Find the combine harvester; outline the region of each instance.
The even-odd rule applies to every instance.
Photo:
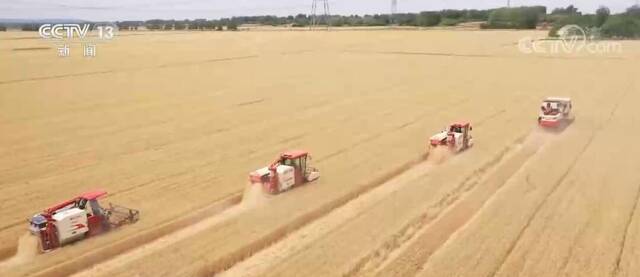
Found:
[[[453,153],[457,153],[465,150],[473,146],[473,139],[470,133],[472,130],[472,126],[467,122],[461,122],[452,124],[447,128],[441,132],[434,135],[430,138],[430,145],[429,150],[432,148],[445,146],[449,148]]]
[[[571,98],[561,97],[547,97],[543,102],[541,106],[541,111],[538,117],[538,123],[541,127],[550,128],[555,128],[567,126],[569,124],[574,120],[571,116],[572,104]]]
[[[278,159],[269,166],[262,168],[250,173],[249,178],[251,185],[261,185],[266,192],[270,194],[278,194],[305,183],[314,181],[320,177],[320,172],[316,169],[308,166],[308,162],[311,158],[307,151],[296,150],[282,153]]]
[[[110,203],[108,208],[102,208],[98,202],[98,198],[105,196],[108,192],[101,190],[88,192],[67,201],[60,203],[45,210],[41,213],[35,215],[29,220],[30,226],[30,232],[34,235],[38,236],[41,252],[47,252],[72,242],[97,235],[122,226],[126,224],[135,223],[139,218],[139,211],[119,206],[114,205]]]

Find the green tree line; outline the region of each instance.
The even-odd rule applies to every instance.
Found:
[[[422,26],[455,25],[462,22],[477,21],[486,21],[489,17],[491,10],[444,10],[429,12],[396,14],[392,15],[386,14],[360,15],[334,15],[327,18],[321,17],[317,19],[320,24],[334,26],[386,26],[390,25],[413,26]],[[283,17],[273,16],[244,16],[210,20],[203,19],[189,20],[168,20],[156,19],[144,21],[125,21],[117,22],[119,28],[123,30],[135,30],[143,26],[148,29],[153,30],[220,30],[224,27],[232,30],[237,29],[237,26],[244,24],[254,24],[274,26],[280,26],[287,25],[295,27],[306,27],[311,25],[312,19],[311,15],[301,14]]]
[[[481,27],[487,29],[534,29],[540,26],[551,26],[550,35],[555,36],[561,27],[570,24],[576,24],[597,34],[602,37],[611,38],[640,38],[640,6],[631,6],[624,13],[614,14],[606,7],[599,8],[595,14],[583,14],[573,4],[565,8],[556,8],[547,14],[547,8],[543,6],[520,7],[483,10],[454,10],[428,11],[416,13],[358,15],[336,15],[318,18],[320,24],[335,26],[388,26],[392,25],[407,26],[452,26],[466,22],[484,22]],[[136,30],[142,27],[152,30],[237,30],[239,25],[248,24],[279,26],[305,27],[310,25],[313,17],[303,14],[286,16],[243,16],[210,20],[204,19],[186,20],[172,20],[155,19],[144,21],[122,21],[116,22],[120,30]],[[26,31],[37,31],[40,24],[23,24],[22,29]],[[0,32],[5,29],[0,21]]]
[[[603,6],[598,9],[595,14],[582,14],[576,9],[569,13],[558,13],[549,15],[549,19],[553,24],[549,34],[551,36],[557,36],[557,31],[564,26],[569,25],[577,25],[588,31],[591,35],[598,36],[605,38],[640,38],[640,6],[636,5],[626,8],[625,12],[618,14],[612,14],[608,8]]]

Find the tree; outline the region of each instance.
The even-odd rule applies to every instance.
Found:
[[[147,20],[145,23],[146,28],[150,30],[159,30],[163,28],[164,22],[163,20],[158,19],[155,19],[151,20]]]
[[[25,24],[21,26],[21,30],[24,31],[38,31],[40,26],[37,24]]]
[[[601,31],[602,35],[606,37],[634,38],[640,37],[640,20],[634,18],[629,16],[619,15],[615,16],[611,16],[603,26],[602,25]]]
[[[630,6],[632,7],[627,8],[626,13],[627,15],[635,17],[640,17],[640,6],[636,5]]]
[[[174,25],[174,29],[177,30],[184,30],[186,27],[186,25],[184,21],[176,21]]]
[[[189,28],[189,29],[193,29],[204,30],[206,27],[207,23],[206,19],[194,19],[196,20],[192,21],[193,28],[191,28],[191,24]]]
[[[421,12],[417,20],[417,25],[422,26],[435,26],[441,23],[442,18],[439,12]]]
[[[227,30],[232,31],[236,31],[238,30],[238,26],[235,22],[231,21],[227,24]]]
[[[0,31],[5,32],[7,31],[7,28],[5,26],[1,26],[0,24]]]
[[[566,8],[557,8],[553,10],[551,14],[555,14],[574,15],[580,14],[577,8],[572,5],[570,5]]]
[[[596,27],[601,27],[607,20],[611,13],[609,9],[609,8],[602,6],[596,10],[596,21],[595,23]]]
[[[214,21],[206,21],[204,24],[204,29],[209,30],[215,30],[216,24]]]
[[[464,15],[465,16],[466,11],[460,10],[442,10],[440,13],[443,18],[461,19]]]
[[[542,10],[538,7],[519,7],[517,8],[502,8],[494,10],[490,15],[488,23],[482,27],[484,28],[519,29],[535,29],[540,19]]]

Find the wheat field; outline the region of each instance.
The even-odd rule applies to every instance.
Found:
[[[0,33],[0,275],[9,276],[324,276],[636,276],[640,271],[640,206],[640,148],[635,143],[640,137],[640,113],[639,42],[621,41],[621,53],[525,54],[516,48],[520,38],[545,36],[541,31],[404,30],[335,30],[327,32],[289,31],[198,32],[121,32],[114,41],[97,45],[97,57],[82,57],[80,45],[71,45],[71,57],[57,57],[55,44],[25,32]],[[24,244],[28,217],[49,206],[97,187],[110,192],[103,200],[141,210],[140,222],[43,254],[31,253]],[[322,175],[318,181],[277,196],[265,196],[247,186],[247,173],[270,163],[280,152],[290,149],[308,149]],[[443,155],[438,162],[426,156],[428,137],[457,120],[471,121],[476,146],[458,155]],[[536,119],[540,101],[547,96],[565,96],[573,98],[575,121],[565,129],[554,133],[537,128]]]

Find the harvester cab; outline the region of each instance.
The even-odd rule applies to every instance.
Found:
[[[99,234],[128,223],[133,223],[137,221],[139,217],[139,211],[109,204],[109,208],[104,208],[100,206],[98,199],[106,195],[106,191],[96,190],[79,196],[51,207],[38,214],[34,215],[29,221],[30,225],[29,228],[31,233],[39,237],[41,250],[44,252],[52,250],[74,241]]]
[[[459,152],[467,149],[473,146],[473,139],[470,133],[472,130],[472,126],[467,122],[461,122],[452,124],[440,133],[433,135],[430,139],[430,147],[434,147],[447,146],[455,152]]]
[[[312,157],[305,151],[298,151],[290,151],[282,153],[277,160],[273,162],[270,166],[262,168],[250,173],[249,178],[252,185],[261,185],[267,193],[276,194],[290,189],[305,183],[314,181],[319,178],[320,174],[318,170],[309,166],[308,163]]]

